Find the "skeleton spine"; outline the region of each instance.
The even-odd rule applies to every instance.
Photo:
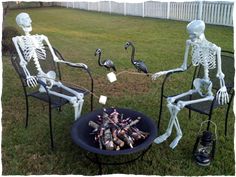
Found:
[[[33,59],[35,65],[37,70],[39,73],[43,73],[43,71],[42,70],[39,62],[37,56],[34,56]]]

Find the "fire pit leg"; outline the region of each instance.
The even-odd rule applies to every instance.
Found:
[[[115,163],[106,162],[102,161],[99,157],[99,154],[93,153],[92,153],[94,156],[94,158],[91,157],[87,154],[90,154],[88,151],[86,155],[85,153],[85,157],[89,160],[97,165],[98,165],[98,175],[102,175],[102,165],[122,165],[126,164],[131,163],[139,159],[142,159],[140,160],[148,163],[150,164],[148,165],[152,165],[152,161],[150,160],[148,160],[144,159],[144,156],[149,149],[151,148],[152,144],[147,147],[149,148],[144,149],[138,156],[130,160],[125,161],[121,162],[113,162]]]
[[[152,143],[146,150],[144,150],[141,156],[141,161],[145,161],[146,162],[150,164],[148,165],[152,165],[152,160],[150,160],[144,159],[144,156],[148,150],[152,147]]]
[[[98,154],[95,154],[96,162],[98,165],[99,170],[98,174],[101,175],[102,175],[102,163],[100,162]]]

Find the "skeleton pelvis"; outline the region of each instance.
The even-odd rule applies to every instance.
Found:
[[[38,77],[46,84],[48,89],[52,88],[54,84],[56,78],[56,74],[54,71],[51,71],[47,72],[48,73],[42,75],[41,73]],[[45,92],[46,90],[45,91],[44,87],[40,86],[39,91],[41,92]]]
[[[201,96],[204,96],[202,97],[212,95],[212,82],[209,80],[202,79],[198,78],[196,78],[193,83],[193,84],[195,88]]]

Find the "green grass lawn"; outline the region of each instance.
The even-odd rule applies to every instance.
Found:
[[[130,51],[126,52],[124,48],[125,41],[133,41],[137,50],[137,58],[144,60],[151,73],[162,70],[179,67],[182,63],[185,47],[185,42],[188,37],[186,30],[187,22],[183,22],[148,18],[123,16],[61,8],[37,8],[33,9],[10,10],[5,22],[9,26],[16,26],[15,19],[16,15],[23,11],[29,13],[32,19],[33,30],[32,34],[44,34],[48,37],[52,45],[58,49],[66,59],[75,62],[83,62],[89,66],[95,80],[95,95],[107,95],[109,106],[130,108],[142,112],[150,117],[157,123],[159,109],[160,85],[163,78],[153,81],[149,77],[138,75],[120,75],[117,82],[110,85],[106,79],[107,70],[97,66],[97,59],[94,54],[96,48],[102,48],[104,58],[111,58],[119,71],[133,69],[129,59]],[[62,112],[53,111],[53,117],[56,151],[50,151],[47,110],[47,105],[43,104],[31,99],[29,126],[26,130],[24,126],[25,110],[25,102],[20,82],[11,65],[9,57],[4,56],[3,61],[3,87],[2,104],[3,108],[2,121],[2,162],[4,175],[74,174],[89,175],[97,175],[97,166],[89,162],[84,156],[85,151],[73,143],[70,136],[70,128],[73,123],[73,110],[71,105],[65,106]],[[104,166],[103,174],[114,174],[118,173],[127,174],[160,175],[192,175],[196,176],[203,175],[235,175],[234,148],[234,115],[231,107],[229,118],[228,129],[228,137],[224,138],[224,109],[219,109],[214,112],[213,120],[218,124],[218,137],[216,156],[210,167],[199,167],[192,159],[192,151],[200,124],[206,117],[193,112],[192,118],[188,120],[188,111],[184,109],[179,114],[179,120],[184,134],[178,146],[173,150],[168,147],[176,132],[165,142],[159,145],[154,144],[144,157],[144,161],[137,161],[128,165],[116,166]],[[233,51],[233,29],[229,27],[206,25],[206,38],[224,49]],[[184,73],[174,76],[168,84],[172,93],[180,93],[189,89],[193,68]],[[84,77],[79,77],[77,73],[63,68],[66,79],[77,84],[81,82],[87,83]],[[160,132],[164,134],[169,118],[169,112],[165,109]],[[83,114],[89,113],[89,102],[87,97],[83,110]],[[119,161],[129,156],[112,157],[112,161]],[[95,109],[102,107],[95,98]],[[146,162],[145,160],[152,160],[152,165]],[[111,160],[106,157],[101,157],[105,160]]]

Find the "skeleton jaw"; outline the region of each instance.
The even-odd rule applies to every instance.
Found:
[[[22,28],[26,35],[30,35],[30,33],[32,30],[32,26],[22,26]]]

